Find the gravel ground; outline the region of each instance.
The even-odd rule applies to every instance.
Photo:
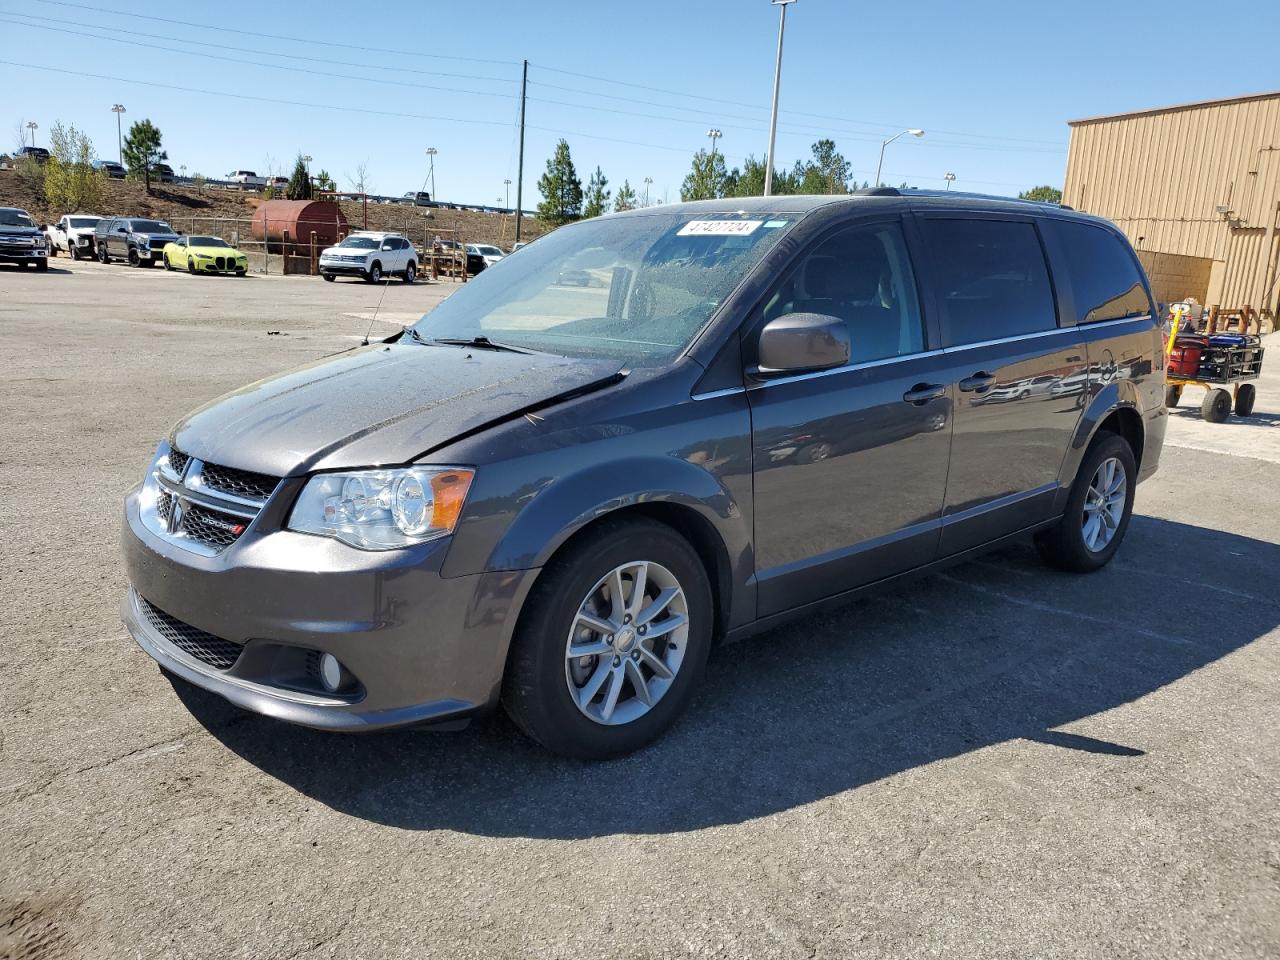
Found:
[[[1174,415],[1160,473],[1139,490],[1134,522],[1116,563],[1089,578],[1052,573],[1021,545],[864,602],[716,651],[692,714],[658,745],[620,762],[583,766],[533,749],[500,715],[455,734],[413,732],[346,738],[289,728],[165,679],[120,627],[119,501],[172,421],[201,402],[258,377],[349,347],[364,334],[381,290],[300,278],[203,278],[63,262],[47,275],[0,268],[0,355],[4,442],[0,450],[0,626],[0,957],[983,957],[1274,957],[1280,954],[1280,601],[1268,580],[1279,567],[1280,359],[1249,421],[1210,426],[1190,412]],[[388,287],[374,333],[389,334],[456,287],[447,284]]]

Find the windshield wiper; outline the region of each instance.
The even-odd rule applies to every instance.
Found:
[[[470,338],[433,338],[429,341],[422,341],[435,343],[523,354],[534,354],[538,352],[530,349],[500,342],[491,340],[486,336],[481,335]],[[421,336],[414,331],[415,337],[421,340]]]

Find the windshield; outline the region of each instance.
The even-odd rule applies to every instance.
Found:
[[[30,227],[34,228],[35,224],[28,215],[20,211],[14,210],[0,210],[0,225],[7,226]]]
[[[350,236],[343,240],[338,246],[343,247],[365,249],[377,249],[379,246],[379,241],[375,238]]]
[[[134,232],[147,233],[174,233],[173,229],[166,223],[152,220],[135,220],[131,222],[131,228]]]
[[[476,248],[482,255],[491,256],[504,256],[503,251],[496,247],[487,245],[481,245]]]
[[[95,226],[99,221],[100,218],[94,217],[72,217],[69,221],[71,228],[79,228]]]
[[[189,239],[189,245],[195,247],[217,247],[224,248],[230,245],[220,238],[208,236],[191,236]]]
[[[673,359],[708,321],[715,310],[795,219],[759,213],[746,220],[736,215],[655,213],[644,215],[590,220],[554,231],[494,272],[484,271],[421,319],[413,328],[422,339],[470,339],[479,337],[549,353],[619,359],[636,364],[658,364]]]

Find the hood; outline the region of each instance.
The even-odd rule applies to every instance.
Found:
[[[133,236],[146,239],[150,242],[169,242],[177,240],[181,238],[176,233],[162,232],[147,232],[139,231],[133,233]]]
[[[276,476],[296,475],[312,471],[406,463],[464,434],[567,395],[612,384],[622,368],[620,363],[447,346],[430,346],[410,342],[362,349],[247,386],[210,403],[179,422],[170,439],[179,450],[209,462]]]
[[[319,256],[341,256],[354,255],[362,257],[366,257],[379,251],[372,249],[366,249],[350,247],[341,247],[337,245],[323,248]]]
[[[31,227],[11,225],[0,225],[0,235],[11,236],[42,236],[41,231],[35,227]]]

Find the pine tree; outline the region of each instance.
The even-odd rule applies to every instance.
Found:
[[[585,192],[582,213],[583,219],[596,217],[608,212],[609,200],[612,192],[606,189],[608,181],[598,165],[595,171],[591,176]]]
[[[635,192],[626,179],[617,192],[614,203],[614,208],[615,212],[620,212],[635,209],[637,205],[637,197]]]
[[[306,163],[299,152],[287,189],[286,195],[289,200],[312,200],[312,185],[306,167]]]
[[[158,128],[153,125],[149,119],[145,119],[132,125],[123,145],[124,160],[131,176],[135,178],[141,176],[144,181],[146,193],[151,194],[151,172],[156,165],[167,159],[167,153],[162,148],[162,135]]]
[[[581,180],[576,173],[567,141],[561,139],[557,144],[554,154],[546,163],[546,172],[539,178],[538,187],[544,199],[537,207],[538,218],[552,228],[580,219],[582,215],[583,192]]]
[[[683,201],[711,199],[723,196],[728,175],[725,168],[723,154],[711,153],[700,149],[694,156],[691,171],[684,180],[681,187],[681,197]]]
[[[835,142],[829,139],[822,139],[812,145],[813,160],[806,164],[797,164],[795,173],[798,177],[798,192],[804,194],[834,194],[849,192],[850,163],[835,149]]]

